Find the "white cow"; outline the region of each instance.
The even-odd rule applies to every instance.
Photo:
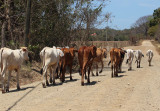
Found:
[[[17,73],[16,77],[17,81],[17,90],[20,90],[19,81],[19,72],[22,64],[24,60],[29,60],[27,47],[22,47],[21,49],[11,50],[13,49],[5,48],[1,48],[0,51],[1,56],[0,54],[1,71],[1,75],[2,87],[2,93],[9,92],[9,85],[11,73],[14,69]],[[7,69],[8,71],[8,79],[7,86],[5,89],[5,83],[4,79],[6,74]]]
[[[127,69],[129,70],[127,71],[132,70],[132,63],[134,56],[134,51],[132,49],[128,49],[126,50],[127,52],[127,56],[126,65],[127,63],[129,68]]]
[[[140,65],[142,57],[144,57],[144,55],[143,55],[141,50],[135,50],[134,53],[135,51],[135,55],[136,61],[134,62],[137,62],[137,68],[140,68]]]
[[[56,69],[58,65],[60,57],[64,56],[64,53],[59,49],[55,49],[57,48],[53,46],[53,48],[47,47],[43,48],[41,52],[40,53],[40,57],[43,62],[43,73],[42,71],[43,75],[43,79],[42,84],[43,88],[44,88],[49,85],[47,78],[47,69],[49,69],[50,73],[50,83],[53,83],[54,85],[55,81],[55,77],[54,75],[56,71]],[[52,79],[53,76],[53,81]],[[44,83],[46,82],[46,84]],[[46,81],[45,80],[46,78]]]
[[[148,56],[149,67],[150,65],[151,67],[151,63],[153,56],[153,51],[149,49],[146,54],[146,56]]]

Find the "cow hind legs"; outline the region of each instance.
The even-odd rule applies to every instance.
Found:
[[[81,86],[84,86],[84,82],[81,82]]]
[[[149,66],[151,66],[151,62],[149,62]]]
[[[98,72],[96,72],[96,76],[98,76]]]
[[[92,71],[92,76],[95,76],[93,72]]]
[[[102,73],[102,69],[98,72],[101,73]]]
[[[70,76],[70,80],[73,80],[72,77],[73,76]]]
[[[6,93],[6,89],[5,86],[2,86],[2,94]]]
[[[9,87],[6,87],[6,92],[9,92]]]
[[[2,94],[6,93],[5,90],[2,90]]]
[[[46,84],[48,87],[49,85],[49,83],[47,79]]]
[[[45,88],[46,88],[46,87],[45,83],[42,83],[42,87]]]
[[[54,82],[53,81],[51,77],[50,79],[50,83]]]

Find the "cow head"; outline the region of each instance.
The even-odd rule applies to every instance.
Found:
[[[28,55],[28,51],[27,47],[21,47],[20,51],[24,59],[24,60],[28,61],[29,59]]]
[[[107,49],[105,48],[103,48],[102,53],[103,57],[106,58],[107,58]]]
[[[95,46],[90,46],[91,50],[91,53],[93,58],[98,56],[97,55],[96,53],[97,49]]]
[[[57,51],[60,57],[63,57],[64,55],[65,54],[61,51],[63,50],[57,49]]]
[[[124,50],[120,50],[122,60],[123,58],[124,60],[124,58],[126,51]]]

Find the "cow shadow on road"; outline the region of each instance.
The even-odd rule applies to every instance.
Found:
[[[34,71],[40,74],[41,74],[40,70],[35,69],[31,69]]]
[[[97,81],[93,81],[89,83],[85,83],[83,84],[87,86],[88,85],[93,85],[97,84]]]
[[[56,84],[51,84],[48,86],[46,87],[51,87],[63,85],[63,83],[74,82],[78,80],[79,79],[75,79],[71,80],[65,80],[64,82],[54,83]]]
[[[73,82],[77,81],[79,79],[74,79],[70,80],[65,80],[64,83]]]
[[[114,78],[120,78],[128,75],[119,75],[116,77]]]
[[[126,73],[126,71],[120,71],[122,72],[117,72],[120,73]]]
[[[19,89],[21,90],[13,89],[15,90],[11,90],[7,93],[17,92],[26,90],[30,88],[36,88],[34,87],[27,87],[23,88]]]
[[[21,91],[31,88],[33,88],[27,92],[21,97],[16,101],[15,102],[14,104],[8,107],[6,111],[8,111],[12,110],[13,106],[14,107],[28,95],[33,91],[37,88],[35,87],[37,87],[42,83],[38,83],[37,85],[33,87],[29,87],[23,88],[19,91]],[[10,91],[13,92],[15,90]],[[16,89],[15,93],[17,91]]]
[[[94,75],[94,76],[91,75],[91,77],[96,77],[100,76],[99,77],[103,76],[107,76],[103,74],[99,74],[98,76]]]

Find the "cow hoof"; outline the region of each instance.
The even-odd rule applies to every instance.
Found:
[[[93,72],[92,75],[93,76],[95,76]]]
[[[61,82],[63,83],[64,81],[62,78]]]
[[[9,92],[9,88],[8,89],[7,87],[6,92]]]
[[[98,72],[101,73],[102,73],[102,69],[101,71]]]
[[[47,82],[46,80],[46,85],[49,86],[48,80]]]
[[[53,81],[52,84],[55,85],[55,81]]]
[[[42,84],[42,87],[45,88],[46,88],[46,86],[43,82]]]
[[[88,81],[88,85],[90,82],[91,81]]]
[[[20,88],[21,87],[17,86],[17,90],[20,90]]]
[[[5,92],[5,90],[2,90],[2,94],[6,93]]]
[[[84,82],[81,82],[81,86],[84,86]]]
[[[71,76],[70,79],[71,80],[73,80]]]
[[[87,78],[87,76],[85,76],[85,81]]]
[[[96,73],[96,76],[98,76],[98,73]]]
[[[52,79],[50,79],[50,83],[54,82],[52,80]]]

